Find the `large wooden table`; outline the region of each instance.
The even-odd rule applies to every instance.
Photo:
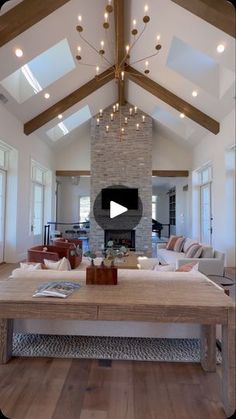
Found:
[[[53,298],[32,298],[33,293],[39,284],[46,281],[36,279],[13,279],[0,283],[0,363],[5,363],[11,358],[12,350],[12,341],[13,319],[61,319],[139,321],[184,323],[198,323],[202,324],[201,349],[201,364],[204,370],[209,372],[215,371],[216,365],[215,354],[216,324],[222,325],[222,403],[227,416],[231,416],[235,410],[235,306],[232,300],[218,288],[202,276],[189,281],[184,278],[182,273],[178,273],[174,281],[169,277],[165,280],[160,273],[160,279],[156,280],[157,273],[152,271],[147,274],[143,271],[130,271],[120,270],[119,275],[119,284],[115,286],[85,286],[84,273],[80,272],[82,287],[65,300]]]

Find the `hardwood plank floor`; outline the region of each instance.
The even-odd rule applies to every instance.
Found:
[[[0,366],[0,408],[5,415],[12,419],[141,419],[226,419],[220,399],[220,381],[218,373],[205,373],[199,364],[194,364],[124,361],[100,362],[96,360],[83,360],[32,358],[16,358],[7,364]],[[0,267],[0,280],[4,280],[16,266],[15,264],[7,264]]]
[[[16,358],[6,365],[0,366],[0,408],[6,416],[13,419],[137,419],[226,419],[220,400],[220,390],[218,373],[205,373],[198,364],[163,363],[147,362],[113,361],[110,367],[101,366],[97,360],[35,359],[24,359]]]

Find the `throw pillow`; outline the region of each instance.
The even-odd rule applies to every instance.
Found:
[[[58,261],[53,261],[45,259],[44,258],[44,263],[47,269],[58,270],[62,271],[66,270],[66,271],[70,270],[70,263],[68,259],[64,257]]]
[[[153,268],[154,271],[171,272],[175,271],[175,267],[172,265],[162,265],[156,264]]]
[[[202,245],[203,249],[201,254],[201,258],[213,258],[214,256],[213,248],[210,246],[208,246]]]
[[[171,235],[168,241],[166,246],[166,250],[174,250],[174,247],[177,240],[181,237],[183,236],[179,236]]]
[[[173,250],[177,252],[181,252],[182,251],[185,240],[185,238],[184,237],[180,237],[176,240]]]
[[[187,272],[194,271],[198,270],[198,263],[192,262],[190,263],[188,263],[181,266],[177,269],[176,268],[175,272]]]
[[[41,263],[27,263],[21,262],[20,264],[20,268],[27,271],[33,271],[42,269]]]
[[[197,244],[199,243],[195,240],[188,238],[187,237],[184,243],[183,252],[186,253],[192,244]]]
[[[202,246],[199,244],[192,244],[189,248],[185,254],[186,258],[199,258],[202,252]]]

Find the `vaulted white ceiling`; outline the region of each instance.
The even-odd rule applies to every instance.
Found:
[[[114,42],[114,31],[109,31],[109,36],[105,35],[102,25],[106,0],[70,0],[69,2],[5,45],[0,49],[0,91],[8,100],[5,106],[24,123],[36,116],[93,78],[95,72],[93,67],[79,65],[75,58],[78,44],[82,47],[82,56],[85,63],[100,64],[96,54],[80,41],[76,28],[78,14],[83,16],[84,35],[98,48],[101,40],[105,40],[105,50],[109,50],[108,58],[113,62]],[[131,63],[155,52],[156,38],[159,34],[162,48],[157,56],[149,60],[150,78],[207,114],[220,122],[235,107],[235,43],[233,38],[169,0],[146,0],[151,20],[144,34],[132,50]],[[41,91],[19,104],[1,83],[4,79],[39,55],[64,39],[68,41],[75,67]],[[126,81],[126,100],[152,116],[162,134],[182,144],[192,146],[209,132],[188,118],[180,119],[178,112],[131,81]],[[92,116],[98,112],[100,108],[104,108],[117,101],[117,87],[115,81],[112,81],[63,113],[63,120],[88,105]],[[125,0],[125,20],[126,42],[130,43],[130,30],[133,18],[137,20],[137,28],[141,31],[144,12],[144,0]],[[76,128],[57,142],[50,139],[46,133],[58,124],[58,119],[56,118],[36,131],[36,134],[50,145],[54,146],[63,142],[67,144],[73,138],[77,138],[82,127]],[[10,0],[2,7],[1,15],[14,6],[21,0]],[[22,58],[17,58],[13,52],[19,47],[25,52]],[[132,66],[143,73],[144,63],[137,63]],[[218,44],[225,45],[225,51],[220,55],[216,49]],[[50,92],[50,99],[46,100],[44,96],[45,91]],[[197,90],[198,96],[192,97],[192,90]],[[52,74],[59,67],[49,69]],[[61,67],[64,63],[62,53]],[[115,28],[113,22],[110,27]]]

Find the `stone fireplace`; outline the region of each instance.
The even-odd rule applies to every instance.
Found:
[[[93,118],[91,124],[91,205],[90,228],[90,249],[98,252],[105,243],[105,232],[97,223],[94,217],[93,210],[95,199],[102,189],[115,185],[122,185],[132,188],[138,188],[138,193],[143,205],[143,211],[141,220],[138,225],[134,228],[133,241],[135,239],[135,250],[150,255],[152,250],[151,245],[152,221],[152,118],[145,114],[145,122],[141,123],[143,114],[139,109],[137,115],[129,117],[129,109],[132,105],[127,104],[121,108],[121,118],[128,117],[129,121],[125,128],[125,133],[120,141],[119,134],[120,122],[118,113],[114,115],[114,121],[110,123],[110,115],[113,111],[111,106],[104,111],[98,127],[96,124],[96,118]],[[136,130],[136,123],[140,123],[140,130]],[[106,133],[106,125],[109,125],[109,131]],[[124,237],[126,229],[122,227]]]

